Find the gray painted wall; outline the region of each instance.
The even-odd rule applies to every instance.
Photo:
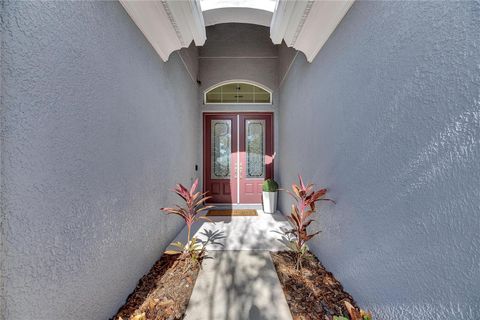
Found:
[[[139,278],[147,271],[182,226],[180,219],[162,215],[158,209],[177,200],[168,190],[178,181],[190,183],[198,153],[196,137],[200,123],[196,86],[175,52],[167,63],[163,63],[118,2],[1,2],[2,26],[1,112],[2,130],[2,212],[5,216],[6,254],[0,258],[5,272],[6,309],[0,312],[7,320],[52,319],[106,319],[112,316],[133,289]]]
[[[278,68],[277,75],[278,77],[277,82],[279,87],[281,87],[287,76],[292,65],[294,60],[299,53],[300,52],[291,47],[287,47],[284,41],[278,47]]]
[[[211,86],[223,81],[237,79],[241,79],[255,81],[262,84],[275,91],[277,86],[277,71],[278,51],[277,46],[273,45],[269,37],[269,28],[264,26],[235,23],[226,23],[207,27],[207,40],[204,45],[199,50],[199,74],[202,84],[200,90],[202,93]]]
[[[187,70],[192,80],[192,81],[197,82],[198,78],[199,67],[198,54],[198,47],[196,47],[193,41],[192,41],[189,47],[180,49],[178,52],[174,53],[179,55]]]
[[[279,169],[282,186],[289,186],[299,172],[315,183],[330,188],[330,196],[339,202],[335,205],[321,204],[318,222],[311,228],[323,231],[311,244],[312,249],[353,295],[362,306],[373,310],[377,319],[477,319],[480,311],[480,30],[480,5],[479,1],[443,2],[414,2],[358,1],[351,9],[312,64],[308,64],[302,54],[298,56],[280,92],[280,156]],[[290,201],[285,195],[281,200],[281,208],[286,212]]]

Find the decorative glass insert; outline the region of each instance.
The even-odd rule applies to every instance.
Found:
[[[246,177],[249,178],[264,178],[265,176],[265,120],[246,120],[246,168],[247,166]]]
[[[230,179],[231,151],[231,120],[211,120],[211,166],[212,170],[211,175],[212,179]]]
[[[205,93],[205,103],[208,104],[222,103],[227,104],[257,104],[262,103],[271,104],[271,93],[268,91],[258,86],[247,83],[228,83],[216,87]]]

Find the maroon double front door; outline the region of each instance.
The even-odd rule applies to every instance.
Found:
[[[261,203],[262,191],[262,182],[268,178],[273,178],[273,113],[212,113],[204,114],[204,190],[209,192],[212,203],[243,203],[248,204]]]

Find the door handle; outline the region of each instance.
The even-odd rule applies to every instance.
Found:
[[[242,163],[240,162],[238,166],[239,172],[239,176],[241,180],[242,177]]]

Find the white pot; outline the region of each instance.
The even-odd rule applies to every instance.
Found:
[[[262,192],[263,196],[263,209],[265,213],[271,213],[271,214],[275,213],[277,206],[277,193],[279,192]]]

